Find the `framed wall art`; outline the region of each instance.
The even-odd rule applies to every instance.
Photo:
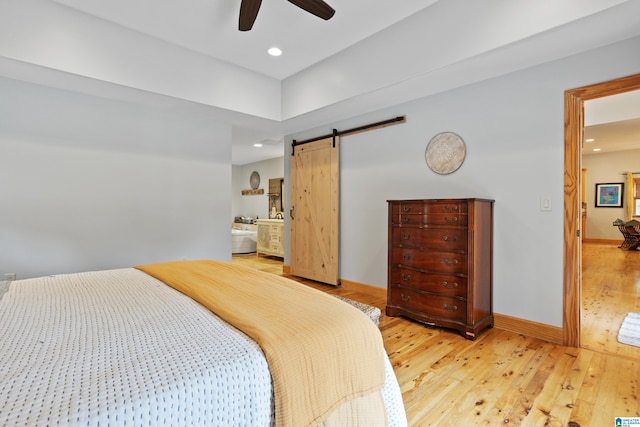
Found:
[[[595,201],[595,207],[615,207],[619,208],[622,207],[624,183],[599,183],[595,184],[596,188]]]

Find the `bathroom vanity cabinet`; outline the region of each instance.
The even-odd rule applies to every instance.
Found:
[[[284,220],[276,219],[259,219],[257,222],[257,254],[270,255],[280,257],[284,257]]]

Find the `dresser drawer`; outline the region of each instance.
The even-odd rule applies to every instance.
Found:
[[[422,226],[425,222],[425,218],[424,214],[401,214],[394,216],[392,220],[392,224],[396,225],[415,226]]]
[[[404,227],[396,227],[392,229],[392,245],[399,246],[440,250],[465,251],[467,247],[467,229],[461,229]]]
[[[456,296],[467,299],[467,277],[438,274],[426,273],[414,270],[400,268],[396,268],[392,270],[390,279],[391,285],[401,285],[405,287],[446,296]]]
[[[393,247],[391,250],[391,262],[393,266],[402,266],[413,267],[436,272],[456,274],[463,274],[467,272],[467,255],[463,253],[447,252],[439,252],[399,247]]]
[[[464,213],[468,213],[468,207],[467,203],[463,202],[453,201],[448,201],[446,202],[439,202],[425,203],[424,210],[428,213],[443,213],[447,214]]]
[[[462,227],[466,227],[468,224],[468,214],[448,213],[444,214],[440,213],[428,213],[424,217],[425,224],[432,225],[458,226]]]
[[[425,212],[424,207],[425,206],[423,201],[404,201],[400,203],[394,203],[391,207],[391,211],[394,216],[397,216],[401,214],[422,214]]]
[[[390,289],[391,302],[395,305],[425,315],[457,322],[466,323],[467,318],[466,314],[467,310],[467,305],[466,301],[453,297],[425,294],[402,286],[392,285]]]

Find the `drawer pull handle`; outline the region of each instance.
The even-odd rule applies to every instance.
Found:
[[[457,311],[458,307],[456,305],[450,306],[446,305],[448,304],[443,304],[443,309],[448,312],[453,312]]]
[[[408,223],[412,220],[411,219],[410,217],[403,216],[402,218],[402,222],[404,223]]]
[[[445,211],[450,212],[457,212],[459,208],[458,206],[451,206],[445,205]]]
[[[451,239],[451,242],[457,242],[458,238],[457,236],[453,236]],[[449,236],[445,236],[447,235],[443,236],[443,240],[446,241],[450,241],[450,240]]]
[[[458,222],[458,217],[452,217],[451,219],[447,216],[445,216],[444,219],[446,222],[453,223]]]
[[[409,295],[401,294],[401,297],[402,301],[406,302],[410,300],[410,296]]]
[[[457,265],[458,261],[457,259],[450,260],[449,258],[445,258],[443,261],[445,264],[450,265]]]
[[[405,240],[410,240],[411,236],[410,234],[402,234],[402,239]]]
[[[444,287],[448,289],[454,289],[458,287],[458,283],[457,282],[449,283],[449,282],[445,280],[442,284],[443,286]]]
[[[406,261],[411,260],[412,256],[409,254],[403,254],[402,257],[402,259]]]
[[[405,281],[410,281],[411,279],[411,275],[409,274],[404,274],[404,272],[401,276],[402,280]]]
[[[403,210],[404,212],[408,212],[411,211],[411,207],[409,206],[403,206]]]

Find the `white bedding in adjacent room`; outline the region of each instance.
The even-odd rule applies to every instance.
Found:
[[[45,277],[13,282],[0,299],[0,377],[0,424],[4,426],[79,425],[121,426],[192,425],[241,426],[271,426],[273,410],[271,380],[265,357],[256,343],[194,301],[135,268]],[[387,374],[384,396],[390,425],[407,425],[398,384],[387,358],[385,363]]]

